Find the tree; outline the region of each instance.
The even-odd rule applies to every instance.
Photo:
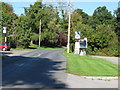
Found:
[[[74,43],[75,42],[74,37],[75,30],[76,31],[82,31],[80,30],[80,26],[82,23],[82,18],[80,14],[75,11],[71,14],[71,42]]]
[[[96,9],[94,11],[93,15],[91,19],[92,19],[90,23],[89,21],[90,25],[92,25],[93,28],[96,28],[96,25],[100,24],[111,25],[112,25],[113,16],[112,16],[111,12],[109,12],[107,8],[105,7],[107,6],[102,6],[104,7],[99,7]]]
[[[35,2],[35,4],[34,5],[30,5],[30,8],[25,8],[25,14],[28,18],[29,16],[29,22],[30,20],[29,25],[30,23],[30,27],[32,30],[32,32],[38,34],[39,32],[39,23],[41,18],[42,23],[41,27],[42,25],[42,33],[43,35],[45,31],[46,32],[48,28],[47,24],[51,21],[49,20],[52,20],[51,16],[53,11],[52,10],[52,6],[48,6],[48,7],[42,4],[42,2]],[[44,38],[42,36],[42,40],[45,40],[43,39],[47,37],[47,36],[44,35]]]
[[[111,27],[104,25],[97,25],[96,30],[92,33],[90,41],[90,45],[92,49],[92,51],[97,51],[97,52],[105,49],[104,53],[106,53],[110,51],[112,53],[110,53],[106,55],[111,55],[115,52],[117,51],[118,39],[115,33],[112,29]]]
[[[16,47],[27,48],[28,47],[30,43],[30,38],[31,40],[30,36],[31,38],[31,33],[32,33],[30,28],[29,25],[29,18],[25,16],[20,16],[15,22],[15,26],[14,31],[9,38],[12,40],[11,43],[16,45],[12,45]],[[13,42],[14,40],[14,44]]]
[[[33,41],[36,42],[37,42],[39,38],[39,34],[33,33],[31,33],[30,37],[31,41],[30,44],[33,45]],[[30,31],[31,31],[31,30],[30,29]]]
[[[42,30],[41,34],[42,32],[41,37],[41,41],[42,43],[40,44],[50,46],[54,46],[60,41],[60,43],[59,44],[61,43],[60,38],[59,40],[55,38],[58,38],[58,37],[61,32],[66,32],[62,30],[65,30],[64,26],[61,24],[64,24],[65,20],[61,21],[63,20],[59,17],[58,13],[57,8],[54,9],[52,5],[45,5],[41,3],[43,2],[35,2],[35,4],[34,5],[30,5],[30,8],[25,8],[25,14],[29,19],[30,28],[31,28],[33,34],[34,32],[34,35],[39,33],[39,26],[40,18],[42,22],[41,29],[42,27],[41,31]],[[33,40],[32,38],[31,40]]]
[[[115,31],[119,37],[120,35],[120,8],[118,8],[115,12],[116,16],[116,21],[115,19],[116,22],[116,26]]]
[[[15,13],[13,13],[13,8],[12,5],[8,4],[7,3],[1,2],[0,3],[2,7],[0,7],[0,11],[2,15],[2,18],[0,20],[1,23],[2,23],[2,27],[1,28],[3,27],[7,27],[7,36],[9,37],[11,32],[13,32],[13,30],[12,30],[12,25],[15,19],[16,20],[19,17]],[[8,38],[8,40],[7,41],[10,42],[11,40]],[[3,35],[3,38],[4,38],[4,35]],[[2,29],[1,30],[2,30]],[[2,32],[2,31],[1,31]]]
[[[87,24],[88,23],[89,15],[86,13],[82,11],[84,10],[80,9],[76,9],[75,12],[76,12],[82,16],[82,22],[83,24]]]

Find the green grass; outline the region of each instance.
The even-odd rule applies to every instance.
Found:
[[[44,46],[40,47],[37,45],[32,45],[27,48],[11,48],[11,50],[39,50],[52,49],[63,49],[58,47],[53,48],[49,47],[42,47]]]
[[[78,75],[93,76],[118,76],[118,66],[117,64],[113,64],[113,63],[103,59],[95,58],[89,56],[85,56],[75,55],[73,53],[69,53],[69,54],[65,52],[63,54],[67,59],[67,71],[65,72],[74,74]]]

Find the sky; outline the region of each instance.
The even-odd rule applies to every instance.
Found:
[[[99,2],[97,2],[94,0],[76,0],[72,2],[73,6],[73,9],[78,9],[76,8],[84,9],[82,10],[88,14],[88,15],[92,15],[95,9],[100,6],[106,6],[108,10],[112,12],[113,15],[114,10],[116,10],[118,6],[118,1],[120,0],[99,0]],[[20,16],[23,12],[24,14],[24,8],[22,7],[29,7],[31,3],[33,5],[35,1],[38,1],[36,0],[23,0],[25,1],[21,0],[3,0],[1,1],[7,2],[7,3],[12,5],[14,9],[14,13],[15,13]],[[53,1],[49,0],[50,1],[52,2]]]

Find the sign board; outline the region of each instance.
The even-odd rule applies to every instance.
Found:
[[[83,38],[85,39],[81,39],[80,42],[80,48],[87,48],[87,38]]]
[[[79,55],[80,51],[80,49],[79,48],[75,48],[74,53],[74,54]]]
[[[75,54],[79,55],[80,43],[79,42],[75,42],[75,46],[74,53]]]
[[[80,31],[75,31],[75,39],[80,39],[80,33],[81,35]]]
[[[6,33],[6,27],[3,27],[3,33]]]
[[[75,42],[75,48],[79,48],[78,49],[80,48],[80,43],[79,42]]]

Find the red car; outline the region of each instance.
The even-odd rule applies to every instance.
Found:
[[[8,50],[9,52],[11,47],[9,46],[11,45],[4,42],[0,42],[0,50],[7,51]]]

